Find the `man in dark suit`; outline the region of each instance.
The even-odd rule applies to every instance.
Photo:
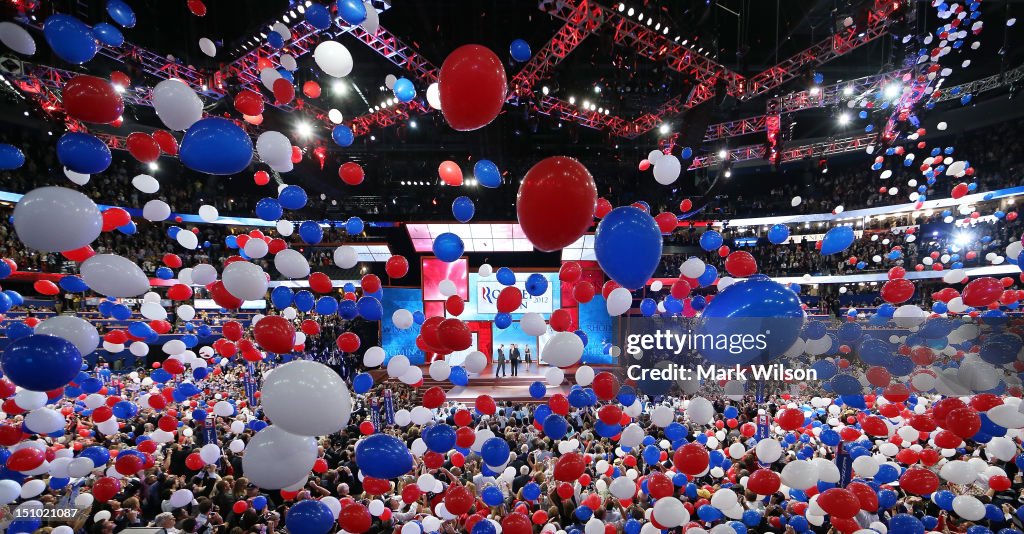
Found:
[[[500,344],[497,350],[497,366],[495,372],[495,376],[505,376],[505,364],[506,360],[504,350],[504,345]]]
[[[511,371],[511,376],[518,376],[518,367],[520,360],[520,352],[518,348],[515,344],[512,344],[510,349]]]

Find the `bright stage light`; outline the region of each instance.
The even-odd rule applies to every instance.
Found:
[[[660,134],[664,135],[668,134],[670,130],[670,126],[666,123],[661,125],[660,124],[659,130]]]
[[[339,95],[345,94],[347,88],[344,82],[340,81],[336,81],[332,83],[332,92]]]
[[[849,114],[847,113],[843,113],[838,117],[838,121],[840,125],[848,125],[851,119]]]
[[[155,162],[150,162],[148,165],[149,170],[154,172],[158,170],[159,170],[159,165]]]
[[[884,97],[887,99],[894,99],[900,96],[902,92],[902,88],[901,84],[895,82],[888,85],[884,88]]]
[[[720,159],[725,159],[728,155],[728,154],[727,150],[723,148],[719,150],[717,154]]]
[[[961,247],[965,247],[970,244],[974,241],[974,237],[970,234],[966,232],[961,232],[956,235],[954,241],[956,245]]]

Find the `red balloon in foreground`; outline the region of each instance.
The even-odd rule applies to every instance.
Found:
[[[402,278],[409,272],[409,265],[408,261],[404,256],[394,255],[388,259],[385,265],[385,269],[388,275],[392,278]]]
[[[260,320],[253,329],[253,334],[256,341],[261,347],[270,352],[280,354],[291,352],[294,345],[295,334],[295,330],[290,321],[280,316],[267,316]]]
[[[127,137],[126,146],[130,154],[141,163],[150,163],[156,161],[159,157],[161,152],[161,148],[158,142],[151,136],[142,132],[133,132]]]
[[[896,304],[904,302],[910,299],[913,295],[915,288],[914,284],[910,281],[903,278],[897,278],[886,282],[882,287],[880,291],[881,298],[889,303]]]
[[[561,156],[545,158],[533,166],[526,174],[519,188],[516,205],[518,220],[522,229],[535,248],[547,252],[559,250],[577,241],[592,226],[597,200],[597,191],[593,177],[583,165],[574,159]]]
[[[65,85],[62,92],[62,97],[65,111],[70,117],[87,122],[105,124],[113,123],[123,114],[124,106],[121,96],[108,81],[97,77],[85,75],[79,75],[70,79]]]
[[[343,182],[349,185],[358,185],[364,181],[364,171],[359,164],[352,162],[346,162],[340,166],[338,173]]]
[[[728,255],[725,261],[725,268],[733,277],[746,277],[756,273],[757,269],[756,261],[751,254],[745,251],[737,251]]]
[[[452,128],[459,131],[471,131],[485,126],[495,119],[500,112],[505,101],[507,85],[505,70],[501,59],[485,46],[470,44],[455,49],[445,60],[439,74],[439,91],[442,113],[445,119]]]

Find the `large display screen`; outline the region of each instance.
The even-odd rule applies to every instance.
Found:
[[[403,354],[407,356],[412,364],[423,364],[425,360],[425,354],[416,346],[416,338],[420,331],[419,325],[413,324],[410,328],[403,330],[396,327],[391,319],[397,309],[405,309],[412,313],[423,312],[422,290],[414,288],[389,288],[385,290],[382,302],[383,316],[381,323],[381,346],[384,350],[388,361],[393,355]]]
[[[470,296],[464,313],[459,318],[465,320],[493,320],[494,315],[498,313],[497,306],[498,295],[506,286],[496,280],[494,276],[483,278],[476,273],[469,273],[469,292]],[[540,313],[547,318],[550,314],[556,308],[560,298],[560,284],[556,273],[539,273],[546,278],[548,282],[547,290],[538,296],[530,295],[526,290],[526,281],[532,273],[517,273],[515,286],[522,292],[523,302],[519,309],[511,313],[515,316],[530,312]]]

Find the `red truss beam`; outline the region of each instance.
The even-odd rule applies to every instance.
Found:
[[[570,2],[558,5],[552,14],[566,22],[552,37],[515,75],[510,82],[508,99],[527,97],[532,93],[532,88],[547,74],[605,22],[604,10],[600,6],[592,3],[588,0],[582,0],[575,6]]]
[[[779,154],[780,162],[794,161],[809,157],[826,156],[863,150],[877,142],[878,135],[874,133],[850,137],[810,143],[793,147],[783,150]],[[766,144],[760,144],[739,147],[728,150],[727,161],[738,162],[756,160],[765,160]],[[689,169],[694,169],[719,165],[724,161],[715,153],[694,157]]]
[[[584,109],[563,100],[549,95],[543,96],[537,107],[539,112],[549,115],[554,115],[563,120],[576,123],[592,129],[608,129],[614,132],[626,127],[628,122],[617,116],[596,111]]]
[[[372,128],[381,127],[387,127],[408,120],[413,114],[423,114],[433,110],[423,106],[417,99],[406,103],[402,103],[371,113],[353,119],[348,123],[352,129],[355,136],[361,136],[370,133]]]
[[[81,73],[74,72],[46,65],[33,64],[10,56],[0,56],[0,72],[17,83],[20,89],[25,92],[32,93],[44,89],[59,97],[67,81]],[[126,89],[121,95],[125,103],[152,107],[151,98],[152,88],[144,86],[134,86]]]

